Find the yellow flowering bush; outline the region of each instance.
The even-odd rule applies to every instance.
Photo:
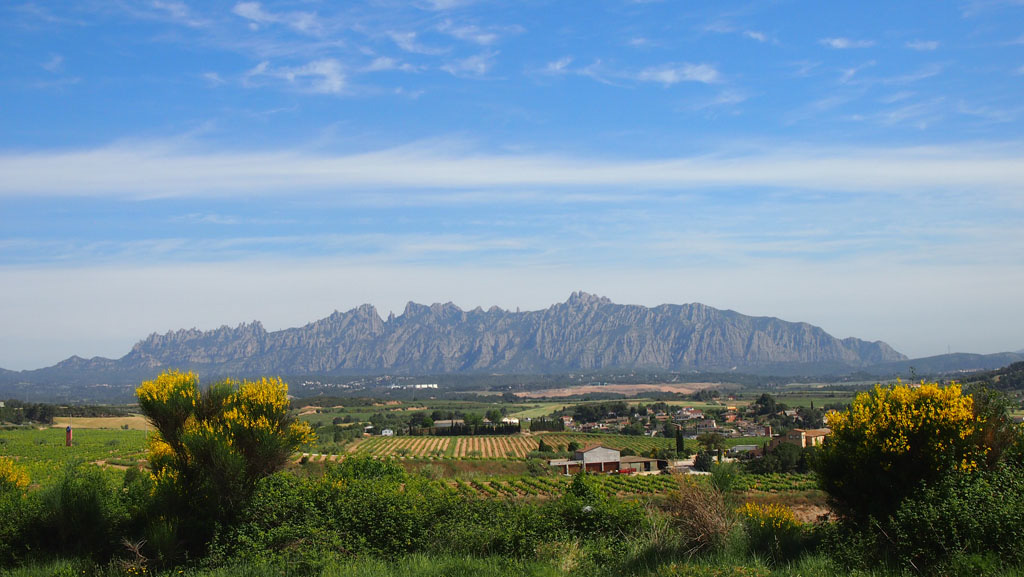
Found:
[[[10,491],[20,491],[25,489],[29,483],[29,476],[24,470],[16,465],[12,459],[4,457],[0,457],[0,495]]]
[[[229,520],[251,494],[258,480],[282,468],[291,454],[299,447],[314,440],[312,429],[289,414],[287,386],[280,378],[265,378],[254,381],[223,380],[201,391],[198,377],[193,373],[168,371],[153,380],[144,382],[137,389],[140,407],[155,429],[149,443],[149,457],[156,491],[169,518],[178,518],[184,525],[181,536],[187,540],[205,539],[215,524]]]
[[[765,556],[768,562],[776,563],[793,558],[801,551],[802,526],[789,508],[778,504],[757,504],[749,502],[740,507],[737,511],[747,537],[748,548],[753,552]]]
[[[853,520],[863,520],[871,516],[882,519],[895,511],[901,501],[923,482],[936,480],[951,472],[972,472],[986,462],[986,456],[991,449],[977,433],[985,428],[986,416],[975,411],[974,400],[955,384],[943,387],[933,382],[916,385],[877,386],[871,391],[858,394],[848,410],[829,414],[826,424],[832,431],[818,452],[815,465],[821,486],[829,495],[833,508],[842,515]]]

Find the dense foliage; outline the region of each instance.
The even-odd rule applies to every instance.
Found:
[[[827,421],[833,433],[827,437],[816,458],[816,470],[835,510],[845,517],[859,521],[872,517],[883,518],[895,512],[902,500],[918,488],[921,483],[940,480],[950,472],[973,472],[987,462],[986,456],[991,449],[977,433],[985,427],[985,416],[975,414],[973,397],[965,395],[957,385],[942,387],[936,384],[923,384],[918,386],[875,387],[873,391],[858,394],[848,411],[831,413]]]
[[[221,382],[201,391],[194,375],[171,372],[138,388],[141,401],[158,434],[151,444],[152,471],[133,467],[123,472],[80,463],[63,468],[39,486],[30,458],[0,459],[0,566],[15,567],[13,575],[137,575],[142,573],[212,575],[496,575],[500,574],[682,576],[846,575],[861,570],[868,574],[977,575],[1011,574],[1024,563],[1024,455],[1004,400],[986,391],[931,386],[880,388],[861,396],[847,412],[829,417],[837,433],[817,455],[782,444],[760,462],[765,474],[749,474],[734,463],[714,463],[720,439],[705,437],[701,458],[710,476],[554,475],[545,463],[527,461],[531,471],[495,474],[477,469],[449,475],[456,463],[448,459],[390,459],[370,447],[398,440],[373,437],[354,445],[342,461],[312,459],[278,470],[307,431],[290,419],[281,381]],[[832,466],[874,498],[888,490],[899,499],[884,512],[863,501],[848,502],[840,522],[807,523],[807,509],[792,512],[815,494],[816,473],[781,473],[814,461],[821,476]],[[56,452],[62,431],[18,429],[0,439],[6,448]],[[532,447],[559,449],[605,437],[550,433],[527,437]],[[494,439],[403,437],[413,447],[442,447],[445,454],[463,443]],[[105,458],[101,449],[115,450],[105,437],[96,447],[75,447],[86,460]],[[667,449],[674,438],[627,438]],[[848,471],[855,467],[869,468],[862,477]],[[492,463],[473,459],[474,468]],[[841,441],[855,444],[838,452]]]
[[[977,574],[1003,563],[1020,563],[1024,546],[1024,486],[1021,482],[1020,451],[1021,428],[1008,417],[1005,401],[987,389],[974,389],[968,395],[957,385],[922,384],[918,386],[897,385],[858,395],[848,411],[830,415],[828,422],[833,431],[814,460],[822,487],[828,492],[833,508],[843,516],[834,541],[838,556],[846,556],[849,564],[867,566],[879,563],[894,564],[917,572]]]
[[[157,432],[151,437],[149,458],[157,496],[157,513],[169,526],[168,530],[185,543],[187,550],[198,550],[206,543],[218,523],[228,522],[244,507],[260,479],[280,469],[298,447],[312,440],[312,434],[308,424],[296,421],[289,413],[286,385],[279,378],[237,382],[228,380],[214,384],[200,392],[198,378],[192,373],[168,371],[151,381],[143,382],[137,391],[140,408]]]

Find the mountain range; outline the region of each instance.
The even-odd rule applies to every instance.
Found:
[[[72,357],[44,370],[0,372],[0,382],[128,383],[151,377],[167,368],[192,369],[205,376],[489,373],[552,373],[622,369],[651,369],[668,371],[777,370],[809,373],[844,372],[881,364],[908,360],[882,341],[869,342],[855,338],[837,339],[816,326],[768,317],[753,317],[696,303],[651,307],[611,303],[609,299],[578,291],[566,301],[538,311],[514,312],[495,307],[465,311],[451,303],[426,306],[410,302],[402,314],[382,318],[372,305],[364,305],[294,328],[269,332],[258,322],[206,331],[191,329],[149,335],[119,359]]]

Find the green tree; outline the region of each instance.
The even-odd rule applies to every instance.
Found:
[[[755,403],[757,407],[756,414],[761,415],[769,415],[774,414],[780,410],[776,401],[773,396],[767,393],[762,393]]]
[[[705,450],[701,450],[697,452],[694,460],[694,464],[693,468],[698,471],[710,471],[714,463],[714,459],[711,453]]]
[[[998,416],[985,413],[986,404],[964,394],[958,385],[942,387],[937,384],[923,384],[915,387],[900,385],[889,387],[876,386],[872,392],[859,393],[848,410],[829,415],[828,424],[832,430],[814,459],[819,481],[835,511],[855,522],[866,521],[869,517],[884,519],[897,510],[903,500],[925,483],[935,482],[952,473],[969,473],[993,466],[987,459],[993,448],[993,438],[1002,436],[1003,429],[992,430]],[[1009,427],[1005,432],[1017,435],[1018,428],[1004,420]]]
[[[472,428],[474,433],[482,423],[482,418],[479,414],[471,413],[467,413],[463,418],[465,425]]]
[[[581,448],[578,442],[574,441],[570,441],[567,446],[566,450],[570,453],[573,453]]]
[[[233,521],[235,513],[243,508],[258,480],[282,468],[291,454],[299,447],[314,440],[311,428],[290,415],[287,387],[280,379],[262,379],[258,381],[221,381],[200,392],[198,377],[193,373],[167,371],[151,381],[144,381],[136,391],[140,408],[156,432],[150,439],[149,458],[155,481],[155,491],[163,508],[162,515],[179,523],[179,536],[189,548],[196,549],[205,544],[217,524]]]
[[[678,428],[675,424],[669,421],[664,424],[663,429],[663,436],[670,439],[674,438]]]
[[[684,437],[681,430],[676,430],[675,435],[675,446],[677,454],[681,456],[685,456],[687,452],[685,448],[685,442]]]
[[[726,446],[725,438],[721,434],[710,432],[708,433],[703,433],[697,437],[697,442],[707,453],[712,454],[717,453],[719,456],[719,460],[721,460],[721,453],[725,450]]]
[[[500,424],[503,417],[501,411],[498,409],[491,409],[486,412],[486,418],[493,424]]]

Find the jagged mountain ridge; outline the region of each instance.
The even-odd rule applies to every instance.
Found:
[[[258,322],[206,331],[191,329],[150,335],[119,360],[70,358],[53,368],[87,370],[109,370],[123,374],[145,373],[168,367],[197,370],[207,374],[329,374],[364,373],[429,374],[460,372],[543,373],[628,368],[651,368],[667,370],[713,370],[801,364],[824,364],[841,367],[859,367],[906,358],[883,342],[868,342],[853,338],[837,339],[818,327],[766,317],[752,317],[699,304],[645,306],[613,304],[609,299],[579,292],[564,302],[539,311],[511,312],[496,307],[464,311],[452,303],[425,306],[410,302],[402,314],[383,320],[371,304],[334,314],[301,327],[269,332]]]

